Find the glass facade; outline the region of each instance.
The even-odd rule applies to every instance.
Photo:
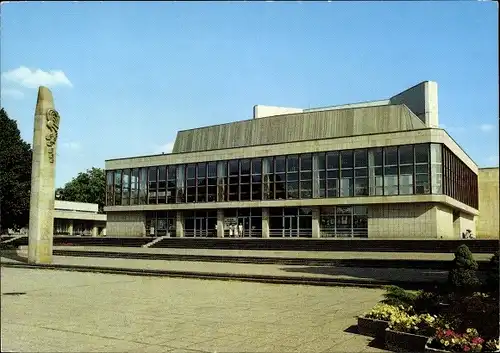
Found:
[[[231,160],[107,171],[106,204],[110,206],[115,205],[195,203],[261,200],[275,200],[394,195],[433,194],[446,194],[472,207],[477,208],[477,176],[442,144],[425,144],[390,146],[379,148],[374,148],[288,155],[260,158]]]
[[[331,207],[324,207],[320,208],[320,231],[322,237],[368,237],[368,208],[365,206],[335,206]]]
[[[470,170],[466,165],[447,148],[443,146],[442,153],[442,178],[443,182],[442,189],[443,189],[442,193],[451,197],[474,208],[478,209],[478,184],[477,175]]]
[[[285,207],[287,208],[278,207],[278,208],[269,208],[269,233],[270,237],[299,237],[312,237],[312,208],[302,207],[303,208],[291,207]]]
[[[150,212],[146,212],[146,236],[166,236],[175,237],[176,233],[176,212],[154,211]]]

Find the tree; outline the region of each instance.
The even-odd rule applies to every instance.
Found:
[[[17,230],[29,224],[29,210],[30,198],[31,176],[32,150],[30,145],[21,139],[20,132],[16,121],[9,118],[7,113],[4,108],[0,108],[0,233],[4,230],[11,228]]]
[[[99,212],[103,212],[103,208],[105,203],[105,193],[106,183],[104,170],[99,168],[93,168],[86,171],[87,172],[80,173],[63,187],[56,190],[56,198],[61,200],[68,201],[95,203],[99,205]]]

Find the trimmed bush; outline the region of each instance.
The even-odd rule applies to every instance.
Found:
[[[455,252],[455,257],[452,263],[452,267],[448,276],[448,284],[452,290],[458,293],[471,293],[478,288],[481,284],[476,274],[476,270],[478,269],[478,265],[468,247],[464,243],[457,248]]]

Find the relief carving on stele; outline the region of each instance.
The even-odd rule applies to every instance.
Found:
[[[46,145],[48,148],[49,163],[54,163],[55,157],[55,146],[57,139],[59,127],[60,118],[59,114],[56,110],[50,109],[46,113],[47,120],[47,124],[48,132],[45,138],[46,140]]]

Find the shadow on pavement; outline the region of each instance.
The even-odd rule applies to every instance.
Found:
[[[285,272],[293,272],[317,274],[332,276],[346,276],[351,279],[357,279],[387,281],[420,282],[430,282],[428,283],[438,282],[446,280],[448,272],[443,270],[416,269],[398,268],[372,268],[350,267],[316,266],[296,267],[284,267],[280,269]]]
[[[24,263],[28,263],[28,258],[23,256],[20,256],[17,252],[16,250],[2,250],[1,253],[1,257],[17,261]]]

